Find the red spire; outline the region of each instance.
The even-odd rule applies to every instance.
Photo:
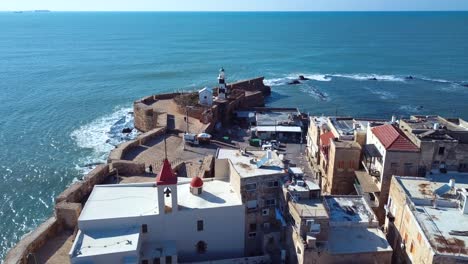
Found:
[[[199,188],[203,186],[203,181],[200,177],[196,176],[197,177],[192,178],[190,185],[191,187],[195,188]]]
[[[156,181],[157,185],[172,185],[177,184],[177,176],[175,175],[169,162],[166,158],[163,163],[163,165],[159,174],[156,178]]]

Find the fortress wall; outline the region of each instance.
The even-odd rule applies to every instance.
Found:
[[[8,253],[5,259],[5,263],[12,264],[24,264],[28,263],[28,254],[32,252],[36,252],[50,239],[58,234],[62,231],[61,227],[59,223],[55,217],[51,217],[44,222],[33,231],[22,238]]]
[[[121,160],[111,161],[110,166],[111,170],[117,170],[118,174],[121,175],[144,175],[145,173],[145,164],[143,163],[137,163],[132,161]]]
[[[131,140],[123,143],[117,146],[117,148],[113,149],[110,153],[108,158],[108,162],[110,162],[114,160],[119,160],[123,159],[123,158],[128,151],[128,150],[138,146],[140,145],[140,143],[138,139],[134,139],[136,140]]]
[[[99,165],[89,173],[85,176],[84,181],[74,183],[55,198],[56,205],[57,204],[63,201],[74,203],[80,203],[84,202],[85,198],[90,194],[94,185],[98,184],[103,183],[109,174],[109,165],[108,164],[104,165]]]
[[[134,124],[137,129],[144,132],[148,131],[155,127],[157,123],[157,118],[158,114],[154,111],[152,107],[142,102],[138,101],[134,103],[133,111],[134,113]]]
[[[161,128],[156,128],[149,131],[139,136],[136,140],[137,141],[138,141],[140,145],[145,145],[149,142],[155,138],[164,134],[165,134],[166,130],[166,127],[159,127]],[[128,147],[125,149],[127,150],[130,148]]]
[[[246,95],[242,101],[240,106],[243,108],[253,107],[264,106],[265,104],[265,98],[262,93],[263,92],[257,91],[259,92],[248,93],[250,94]]]
[[[246,91],[261,91],[264,95],[268,95],[271,93],[271,89],[269,86],[265,86],[263,82],[264,78],[265,77],[258,77],[253,79],[241,81],[227,85],[229,89],[238,89]]]

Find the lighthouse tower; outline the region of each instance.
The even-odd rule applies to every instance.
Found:
[[[220,70],[220,72],[218,78],[219,89],[218,98],[221,99],[226,99],[226,96],[228,92],[227,89],[225,78],[225,71],[223,67]]]

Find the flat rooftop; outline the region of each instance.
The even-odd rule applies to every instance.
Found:
[[[86,232],[78,231],[76,238],[70,253],[74,257],[78,258],[92,256],[110,254],[120,252],[133,252],[136,258],[138,252],[137,252],[140,236],[140,229],[138,225],[134,227],[131,227],[120,230],[104,231],[96,231]]]
[[[154,184],[149,183],[139,184],[130,184],[96,185],[93,190],[79,218],[79,221],[118,218],[136,217],[146,215],[155,215],[159,214],[157,198],[157,189]],[[234,192],[228,182],[216,180],[204,180],[203,191],[200,195],[193,195],[189,189],[190,178],[179,178],[177,189],[179,210],[187,210],[205,208],[211,208],[242,205],[240,198]]]
[[[385,251],[392,252],[392,248],[387,241],[384,233],[377,228],[355,227],[332,227],[329,232],[328,249],[331,254],[353,254],[360,253],[383,252]]]
[[[290,202],[300,217],[309,218],[329,218],[328,212],[327,211],[321,199],[301,199],[295,202]]]
[[[464,132],[468,132],[468,128],[463,126],[459,124],[454,123],[440,116],[433,115],[429,116],[423,116],[418,115],[414,116],[411,116],[410,119],[405,119],[404,121],[414,130],[423,130],[421,131],[429,130],[433,129],[436,123],[447,128],[447,130],[453,131]]]
[[[314,123],[317,126],[322,127],[324,126],[328,127],[327,122],[328,124],[328,117],[322,116],[310,116],[309,119],[310,123]]]
[[[256,121],[258,126],[269,126],[282,125],[288,123],[291,125],[296,125],[300,126],[301,122],[294,119],[294,115],[299,115],[300,113],[298,109],[285,109],[283,110],[266,110],[262,111],[260,110],[256,111]]]
[[[232,166],[236,171],[242,178],[260,176],[268,175],[285,174],[284,169],[284,165],[280,155],[273,151],[271,153],[272,157],[262,167],[257,167],[257,162],[261,160],[266,154],[266,151],[249,151],[243,155],[239,150],[233,149],[219,149],[216,158],[219,159],[225,159],[229,160]]]
[[[383,124],[387,121],[367,118],[363,118],[341,117],[329,117],[329,122],[335,129],[338,133],[339,139],[350,140],[354,139],[354,131],[360,131],[365,132],[369,123],[376,123]]]
[[[345,196],[324,196],[324,203],[329,213],[330,217],[330,224],[349,223],[367,223],[372,222],[376,223],[377,219],[372,210],[367,204],[362,196],[354,196],[349,195]]]
[[[467,231],[468,223],[468,215],[462,213],[458,205],[458,199],[459,195],[456,191],[468,192],[468,173],[449,173],[447,174],[436,174],[430,175],[430,178],[412,177],[396,177],[397,180],[404,189],[414,205],[410,207],[419,225],[435,250],[441,253],[448,254],[468,254],[468,236],[460,236],[449,234],[453,231]],[[455,187],[453,191],[448,184],[450,179],[455,179]],[[437,195],[437,208],[434,208],[433,201],[435,195]]]

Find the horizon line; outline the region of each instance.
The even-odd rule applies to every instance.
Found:
[[[337,12],[386,12],[390,13],[395,12],[467,12],[468,9],[464,10],[403,10],[64,10],[42,9],[29,9],[27,10],[0,10],[0,12],[36,12],[40,13],[42,10],[42,13],[51,12],[137,12],[146,13],[144,12],[161,13],[225,13],[229,12],[236,13],[253,13],[257,12],[268,13],[314,13]]]

